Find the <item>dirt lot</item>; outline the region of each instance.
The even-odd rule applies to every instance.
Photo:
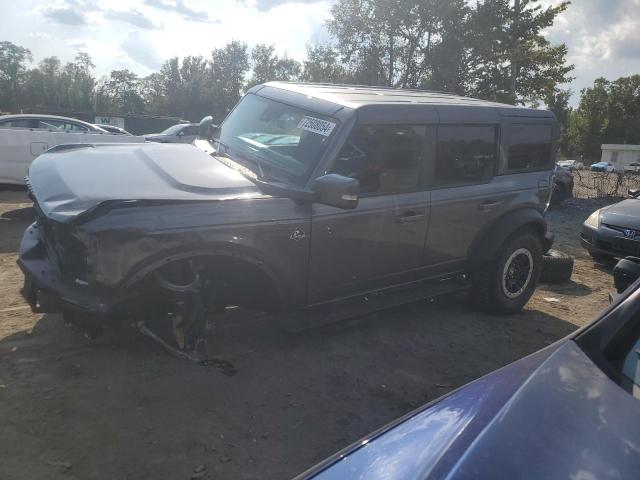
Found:
[[[226,368],[196,366],[170,357],[142,339],[108,334],[92,342],[64,326],[57,315],[33,315],[17,293],[23,278],[15,263],[18,240],[33,214],[24,192],[0,190],[0,478],[5,480],[46,478],[85,479],[189,479],[197,467],[206,468],[207,479],[238,478],[248,479],[289,478],[351,442],[417,406],[557,340],[588,321],[607,304],[607,294],[612,288],[609,266],[597,265],[578,247],[579,224],[606,200],[572,200],[551,211],[548,218],[557,236],[556,246],[577,256],[573,279],[567,286],[541,286],[522,314],[500,317],[477,314],[466,307],[460,296],[409,305],[321,329],[294,334],[275,328],[269,318],[233,315],[218,329],[218,358],[230,363]]]

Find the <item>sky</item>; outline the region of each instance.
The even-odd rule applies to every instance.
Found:
[[[63,61],[71,60],[80,51],[88,52],[96,65],[96,74],[101,77],[114,69],[128,68],[140,75],[146,75],[158,69],[165,60],[174,56],[199,55],[208,56],[213,48],[220,47],[232,40],[242,40],[251,47],[259,43],[274,44],[278,53],[300,60],[304,58],[307,44],[326,43],[330,38],[325,27],[333,0],[16,0],[0,0],[0,40],[7,40],[30,49],[35,63],[48,56],[56,55]],[[600,76],[611,79],[640,72],[640,0],[575,0],[545,34],[552,43],[565,42],[569,49],[568,62],[575,65],[574,80],[569,86],[575,93],[571,103],[576,104],[580,89],[589,86]],[[539,0],[544,4],[557,4],[562,0]]]

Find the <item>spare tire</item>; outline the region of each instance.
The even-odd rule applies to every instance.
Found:
[[[558,250],[552,249],[542,255],[542,270],[540,280],[543,283],[555,284],[564,283],[570,280],[572,274],[574,262],[573,257]]]

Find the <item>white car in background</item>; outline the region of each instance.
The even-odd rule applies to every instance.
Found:
[[[628,165],[624,166],[624,172],[640,173],[640,163],[636,162],[633,162]]]
[[[30,164],[38,156],[54,146],[62,144],[114,143],[141,143],[145,141],[143,137],[119,135],[112,134],[92,124],[75,119],[64,117],[48,115],[25,114],[0,116],[0,184],[12,184],[23,185]]]
[[[561,160],[556,162],[558,166],[565,169],[570,171],[578,169],[585,168],[584,167],[583,163],[576,160]]]

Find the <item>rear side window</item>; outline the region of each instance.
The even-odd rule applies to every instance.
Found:
[[[493,126],[440,126],[437,130],[437,153],[435,177],[435,187],[449,187],[477,183],[486,183],[494,176],[497,162],[497,127]]]
[[[52,131],[65,132],[85,132],[89,130],[84,126],[56,119],[39,119],[37,127],[39,129]]]
[[[183,130],[185,135],[197,135],[198,133],[198,127],[196,126],[188,126]]]
[[[551,126],[547,125],[523,124],[513,124],[511,127],[511,140],[508,153],[508,169],[518,171],[537,170],[550,169],[552,166],[551,143]]]
[[[2,122],[0,122],[0,127],[7,128],[30,128],[32,127],[31,122],[29,119],[18,119],[14,120],[10,120]]]
[[[417,190],[426,128],[422,126],[402,126],[377,125],[373,126],[356,126],[338,156],[331,172],[358,179],[360,183],[360,190],[362,194],[391,194]]]

